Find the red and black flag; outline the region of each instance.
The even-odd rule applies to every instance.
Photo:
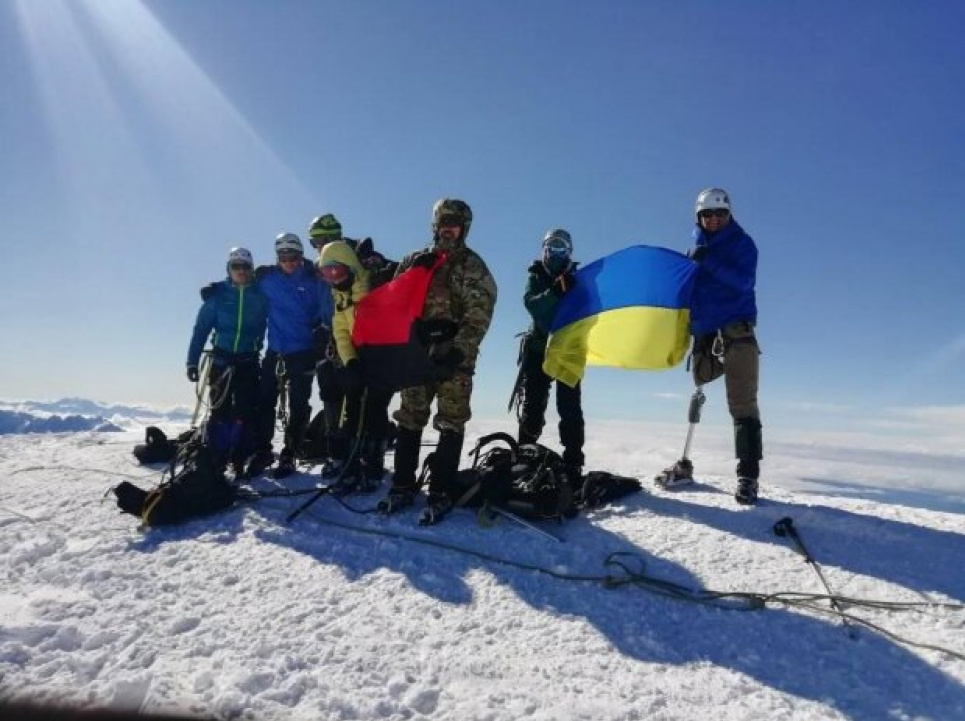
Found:
[[[371,386],[393,391],[423,385],[438,380],[438,369],[430,357],[421,318],[432,275],[446,260],[446,254],[438,254],[434,263],[430,268],[415,265],[391,281],[370,292],[356,305],[352,339],[360,360],[366,382]]]

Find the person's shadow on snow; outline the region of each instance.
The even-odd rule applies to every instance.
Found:
[[[780,518],[791,517],[808,551],[819,564],[889,581],[925,594],[938,592],[965,603],[965,573],[960,572],[965,554],[965,534],[933,529],[914,524],[821,505],[806,505],[765,500],[753,511],[736,506],[716,507],[699,504],[699,495],[685,489],[645,496],[639,505],[644,511],[712,528],[753,541],[792,548],[789,540],[773,534],[773,526]],[[832,590],[841,591],[835,586],[832,575],[829,580]],[[815,585],[814,591],[824,591],[820,585]]]
[[[859,640],[850,639],[837,621],[771,607],[758,613],[729,611],[665,598],[628,586],[609,590],[600,583],[568,582],[445,548],[446,544],[572,575],[606,575],[603,559],[612,551],[632,554],[649,575],[697,589],[702,585],[685,567],[648,554],[620,536],[594,525],[591,518],[580,517],[562,526],[539,524],[541,528],[560,534],[567,541],[557,544],[503,519],[493,529],[482,528],[468,510],[455,511],[439,525],[425,530],[415,526],[418,510],[387,518],[355,516],[329,499],[322,499],[309,513],[285,527],[284,516],[296,506],[292,503],[260,507],[265,519],[277,521],[255,532],[262,540],[290,547],[323,563],[337,566],[351,580],[385,568],[405,576],[415,589],[441,601],[456,604],[471,604],[473,592],[465,580],[471,572],[487,571],[532,607],[587,620],[625,655],[645,662],[669,664],[709,663],[747,675],[776,690],[832,706],[852,719],[877,719],[903,715],[948,718],[960,715],[965,708],[965,687],[903,647],[870,631],[859,631]],[[625,511],[656,502],[660,513],[685,512],[698,523],[700,510],[682,501],[642,495],[628,501]],[[330,525],[331,521],[389,535],[369,535]],[[433,546],[395,537],[394,533],[417,538]],[[350,502],[360,507],[374,504],[355,497]],[[579,677],[571,674],[566,683],[579,684]]]

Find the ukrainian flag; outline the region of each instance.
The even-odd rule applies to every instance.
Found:
[[[552,325],[543,367],[546,374],[574,387],[583,377],[586,365],[655,370],[671,368],[683,360],[689,345],[689,311],[697,265],[683,254],[668,249],[640,245],[630,247],[593,262],[577,271],[575,287],[561,299]]]

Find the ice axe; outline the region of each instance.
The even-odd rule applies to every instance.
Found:
[[[809,552],[799,534],[791,517],[785,517],[778,520],[773,527],[774,534],[783,538],[789,538],[797,551],[801,554],[807,563],[813,568],[827,592],[830,604],[834,610],[840,614],[845,612],[838,603],[819,565]],[[842,623],[847,628],[849,637],[857,638],[855,629],[849,625],[847,618],[842,615]]]

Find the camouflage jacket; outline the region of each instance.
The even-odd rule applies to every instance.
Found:
[[[401,262],[396,272],[397,276],[410,268],[415,257],[425,252],[445,252],[448,260],[437,269],[432,279],[423,309],[423,319],[450,319],[458,324],[458,333],[450,343],[464,354],[465,359],[462,365],[463,369],[470,373],[474,370],[480,345],[490,325],[497,296],[496,283],[484,261],[461,240],[450,247],[441,247],[438,243],[408,255]],[[445,352],[446,348],[440,348],[438,352]]]

